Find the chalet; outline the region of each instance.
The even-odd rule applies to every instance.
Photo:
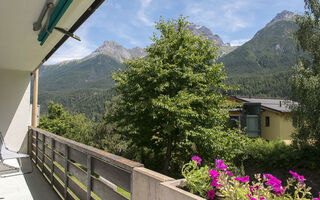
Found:
[[[238,122],[232,124],[237,124],[246,131],[249,137],[254,138],[261,137],[267,140],[281,140],[287,143],[291,143],[291,135],[295,129],[293,124],[291,111],[290,106],[292,103],[282,99],[260,98],[246,98],[230,96],[229,100],[237,102],[241,104],[241,106],[235,109],[229,111],[230,115],[231,122]]]

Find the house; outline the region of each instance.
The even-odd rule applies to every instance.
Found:
[[[295,130],[292,119],[292,115],[290,107],[293,104],[290,102],[282,99],[260,98],[245,98],[241,97],[229,96],[229,100],[236,102],[241,104],[241,106],[236,108],[229,111],[231,121],[237,121],[239,126],[245,129],[249,137],[254,138],[261,137],[267,140],[281,140],[287,143],[291,143],[291,135]]]

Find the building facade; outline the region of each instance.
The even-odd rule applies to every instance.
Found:
[[[255,98],[246,98],[230,96],[228,100],[239,103],[238,107],[229,111],[230,115],[230,120],[234,122],[231,124],[236,124],[244,130],[245,130],[250,138],[256,138],[260,137],[269,140],[281,140],[287,143],[291,143],[291,135],[295,130],[292,119],[292,115],[290,107],[292,103],[282,99]]]

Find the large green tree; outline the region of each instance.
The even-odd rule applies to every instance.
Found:
[[[228,112],[225,108],[225,99],[223,92],[228,89],[224,82],[226,76],[223,70],[223,65],[216,62],[217,49],[214,44],[203,37],[195,36],[188,28],[188,22],[183,16],[178,19],[166,21],[162,18],[156,25],[156,31],[152,38],[152,44],[146,48],[147,57],[132,59],[125,63],[125,69],[114,73],[113,77],[116,82],[116,90],[119,96],[117,105],[113,107],[113,111],[106,114],[106,120],[115,122],[120,129],[127,133],[129,137],[137,147],[152,149],[155,155],[164,152],[163,171],[166,174],[173,155],[188,156],[195,151],[208,151],[205,146],[199,147],[205,141],[211,142],[210,135],[215,135],[223,132],[228,118]]]
[[[311,143],[320,149],[320,26],[319,22],[320,12],[320,5],[319,0],[305,0],[305,12],[303,16],[298,16],[296,20],[299,28],[295,35],[298,46],[305,54],[299,61],[295,68],[295,74],[292,79],[292,95],[291,99],[299,103],[294,106],[295,121],[296,121],[298,132],[294,135],[297,142],[301,144]]]

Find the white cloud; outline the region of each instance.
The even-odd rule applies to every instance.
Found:
[[[145,25],[149,26],[153,26],[154,24],[146,15],[146,10],[149,6],[152,1],[153,0],[140,0],[141,3],[140,8],[137,13],[137,15],[139,19],[140,20],[145,23]]]
[[[250,20],[245,16],[243,12],[250,6],[250,1],[236,0],[224,1],[220,0],[200,1],[196,2],[189,0],[186,7],[186,14],[190,16],[191,20],[200,25],[204,25],[212,29],[222,29],[234,32],[239,30],[250,26]]]
[[[245,43],[251,39],[237,39],[239,40],[234,40],[230,41],[230,45],[233,46],[240,46],[244,44]]]

